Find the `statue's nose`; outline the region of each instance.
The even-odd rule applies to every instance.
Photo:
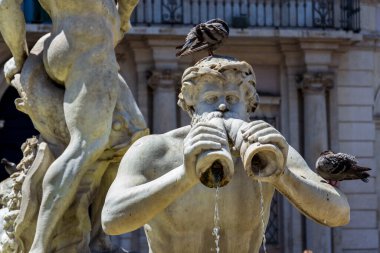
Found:
[[[222,112],[228,111],[227,110],[227,108],[225,104],[223,103],[222,103],[218,106],[218,110]]]

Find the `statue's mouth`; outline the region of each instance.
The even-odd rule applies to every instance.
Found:
[[[207,122],[214,118],[233,119],[242,119],[241,115],[237,114],[239,113],[232,112],[228,110],[224,111],[224,112],[217,110],[218,111],[207,112],[203,113],[200,115],[195,114],[192,119],[191,125],[193,126],[194,125],[200,122]]]

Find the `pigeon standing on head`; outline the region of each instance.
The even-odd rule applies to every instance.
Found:
[[[316,162],[316,172],[323,178],[329,181],[330,184],[335,186],[338,181],[360,179],[364,182],[368,182],[369,174],[365,171],[370,171],[370,168],[364,167],[357,165],[357,161],[354,156],[342,153],[335,153],[331,151],[323,151]]]
[[[176,54],[177,57],[188,55],[194,52],[204,50],[208,50],[210,56],[213,56],[213,51],[217,49],[222,43],[224,39],[228,37],[229,33],[229,28],[227,24],[223,20],[219,19],[213,19],[204,23],[200,23],[191,29],[187,36],[184,44],[175,48],[179,50]]]

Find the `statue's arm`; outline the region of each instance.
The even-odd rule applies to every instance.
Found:
[[[146,224],[151,219],[184,193],[194,186],[197,182],[186,176],[182,165],[176,166],[174,165],[172,170],[164,169],[169,172],[153,178],[149,178],[145,175],[151,175],[161,170],[161,165],[171,166],[175,161],[168,159],[170,156],[165,155],[165,144],[158,139],[151,136],[147,136],[137,141],[128,151],[122,160],[115,180],[111,186],[107,194],[102,212],[102,225],[105,232],[112,235],[120,234],[132,231]]]
[[[14,58],[8,61],[4,69],[7,81],[9,82],[13,77],[16,73],[20,72],[20,71],[27,56],[28,52],[26,41],[26,34],[25,21],[23,13],[20,7],[22,0],[0,0],[0,31]]]
[[[298,152],[290,146],[289,148],[287,165],[282,173],[276,177],[273,183],[277,190],[287,197],[292,204],[304,214],[315,221],[321,224],[333,227],[346,225],[350,219],[350,208],[346,196],[338,189],[330,185],[326,181],[311,170]]]

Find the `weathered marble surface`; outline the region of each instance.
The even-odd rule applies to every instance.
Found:
[[[299,211],[318,223],[333,227],[348,224],[350,217],[350,208],[346,198],[342,192],[328,184],[312,171],[297,151],[288,145],[284,137],[270,125],[262,121],[249,122],[249,115],[256,109],[258,101],[255,86],[255,77],[251,66],[245,62],[223,57],[213,57],[203,59],[185,71],[182,78],[182,86],[178,104],[193,117],[192,126],[187,126],[162,134],[145,136],[133,144],[122,160],[115,180],[109,190],[102,213],[102,225],[107,234],[119,234],[132,231],[144,225],[151,252],[207,252],[214,247],[214,239],[211,233],[213,226],[215,191],[201,184],[196,168],[198,157],[203,152],[220,150],[224,145],[228,145],[231,152],[233,164],[233,177],[220,191],[219,207],[221,234],[220,247],[222,252],[258,252],[262,240],[263,228],[260,216],[260,201],[258,180],[262,182],[264,202],[264,218],[265,228],[268,222],[271,200],[275,189],[287,197]],[[276,160],[275,169],[262,174],[255,170],[248,177],[240,155],[243,145],[237,144],[240,137],[246,145],[264,145],[271,144],[280,150],[283,159]],[[198,120],[206,115],[223,119],[224,127],[211,121]],[[237,135],[241,136],[238,138],[230,138]]]
[[[5,64],[4,70],[6,79],[19,91],[20,98],[16,100],[16,107],[30,116],[36,129],[40,132],[39,147],[45,146],[40,158],[35,160],[22,185],[22,197],[14,227],[14,233],[17,250],[0,250],[2,252],[93,252],[114,250],[108,237],[103,233],[100,223],[100,213],[106,192],[114,177],[121,158],[131,143],[148,132],[145,122],[126,83],[118,73],[119,68],[114,51],[115,47],[130,27],[130,15],[138,1],[104,1],[100,0],[68,1],[45,0],[40,2],[53,21],[51,33],[41,38],[29,53],[25,40],[25,21],[20,8],[21,0],[0,0],[0,30],[14,57]]]

